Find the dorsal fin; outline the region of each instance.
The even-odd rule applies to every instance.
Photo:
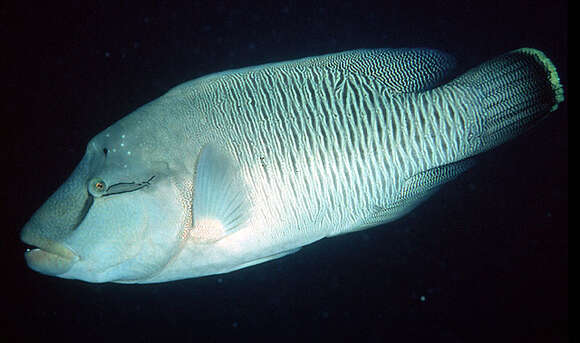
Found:
[[[455,66],[455,59],[450,55],[437,50],[422,48],[410,48],[392,49],[386,48],[382,49],[362,49],[305,58],[289,61],[271,63],[215,73],[194,80],[174,88],[172,92],[178,92],[193,85],[202,85],[214,82],[219,82],[232,75],[243,78],[245,77],[252,78],[261,73],[274,74],[281,70],[294,71],[304,69],[328,69],[333,73],[342,72],[348,75],[365,78],[368,80],[382,84],[386,92],[390,94],[412,93],[428,90],[440,85],[449,79],[451,72]]]
[[[448,78],[451,70],[455,67],[455,59],[450,55],[433,49],[376,49],[374,50],[358,50],[337,54],[339,67],[348,71],[367,77],[384,85],[390,93],[407,93],[424,91],[438,86]]]

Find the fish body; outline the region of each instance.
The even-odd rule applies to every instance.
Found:
[[[555,67],[542,52],[529,48],[506,53],[453,78],[454,59],[449,55],[430,49],[380,49],[351,51],[212,74],[175,87],[166,94],[136,110],[90,140],[85,156],[68,179],[28,221],[21,234],[23,242],[39,247],[24,254],[30,267],[42,273],[94,282],[153,283],[228,272],[290,254],[317,240],[386,223],[407,214],[441,186],[472,166],[472,157],[512,138],[536,124],[563,101],[563,93]]]

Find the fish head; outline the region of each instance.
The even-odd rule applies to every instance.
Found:
[[[177,186],[175,171],[164,157],[163,149],[147,130],[139,130],[139,126],[122,119],[89,141],[85,155],[68,179],[34,214],[21,231],[21,239],[25,243],[36,247],[26,251],[25,258],[30,268],[44,274],[93,282],[137,282],[151,277],[160,272],[180,249],[180,233],[187,215],[185,201]]]

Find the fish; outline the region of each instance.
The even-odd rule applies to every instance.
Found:
[[[362,49],[236,69],[203,76],[177,86],[111,125],[88,142],[85,154],[68,179],[35,212],[21,230],[21,240],[29,247],[23,255],[29,268],[45,275],[96,283],[156,283],[226,273],[289,255],[316,241],[385,224],[406,215],[445,184],[473,166],[476,155],[493,148],[536,126],[564,100],[564,92],[555,66],[543,52],[529,47],[508,52],[462,72],[456,72],[456,60],[448,53],[426,48]]]

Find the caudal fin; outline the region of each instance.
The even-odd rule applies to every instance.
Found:
[[[471,152],[478,153],[492,148],[516,136],[534,125],[548,113],[557,109],[559,103],[564,100],[563,90],[555,66],[540,50],[523,48],[508,53],[486,62],[460,76],[451,82],[455,86],[465,89],[475,97],[472,104],[471,119],[468,125],[468,139]]]

